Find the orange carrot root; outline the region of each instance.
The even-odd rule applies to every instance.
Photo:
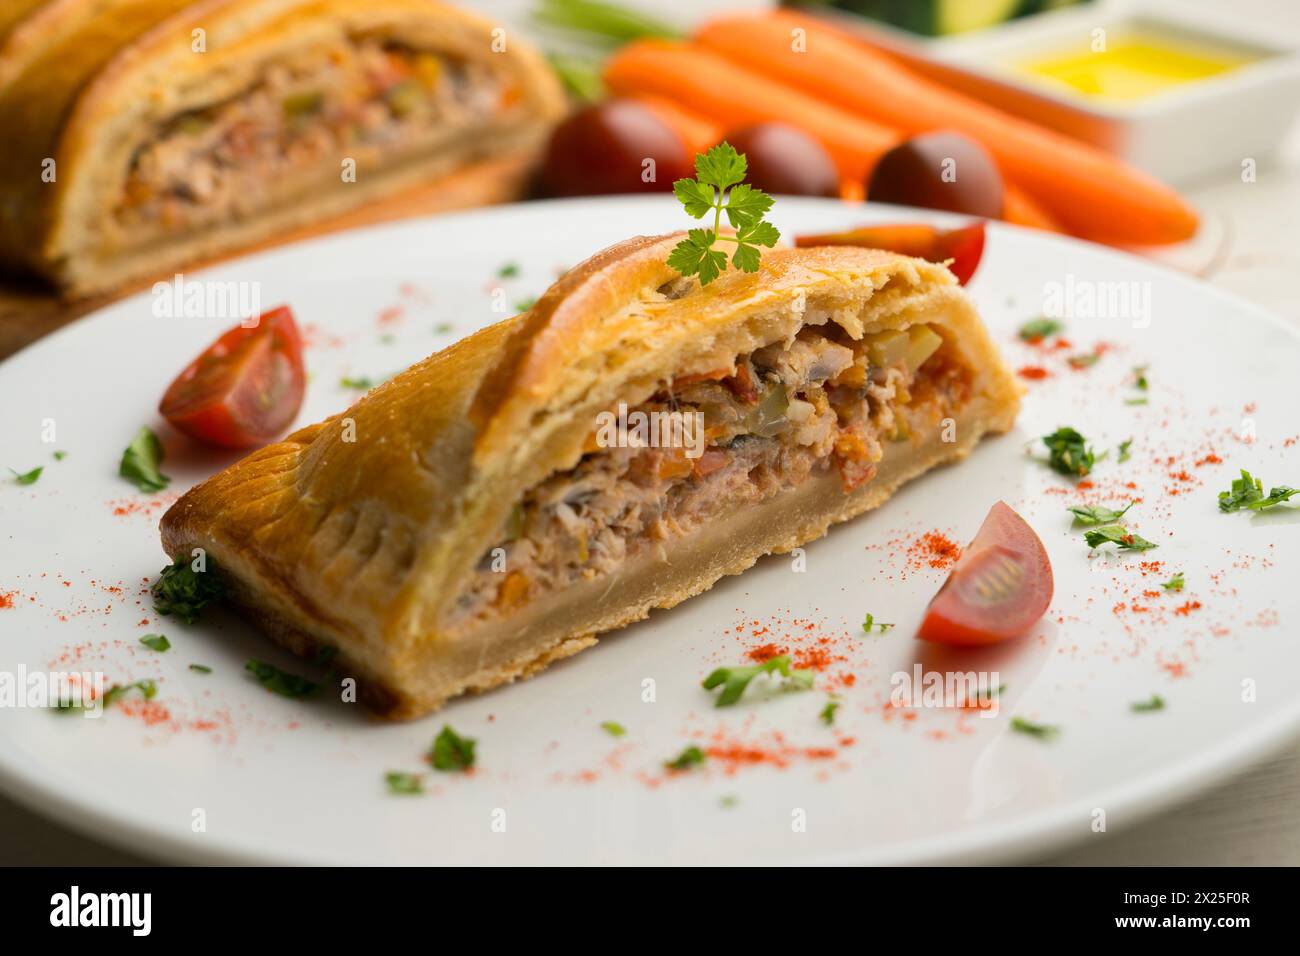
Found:
[[[658,97],[682,105],[726,130],[753,123],[775,121],[790,123],[821,142],[833,158],[842,178],[862,181],[881,155],[899,141],[900,135],[894,130],[834,106],[693,45],[645,39],[623,47],[607,61],[604,71],[605,84],[615,95]]]
[[[1172,189],[1095,148],[996,109],[915,74],[893,60],[808,15],[792,12],[726,15],[705,23],[695,34],[696,43],[742,67],[761,71],[763,76],[820,99],[832,107],[910,135],[940,129],[956,130],[981,143],[995,156],[1006,177],[1072,233],[1096,240],[1119,244],[1155,244],[1182,241],[1197,229],[1197,213]]]

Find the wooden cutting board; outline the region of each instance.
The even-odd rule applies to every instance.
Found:
[[[291,231],[270,241],[230,253],[225,259],[311,237],[370,224],[517,200],[526,196],[535,162],[534,153],[521,153],[480,163],[430,184],[369,205],[321,223]],[[0,360],[44,335],[123,296],[151,286],[156,279],[137,283],[108,295],[70,301],[61,299],[46,288],[32,282],[0,279]],[[155,278],[169,278],[175,271],[170,269],[166,275]]]

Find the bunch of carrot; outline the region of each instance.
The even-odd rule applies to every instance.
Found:
[[[863,183],[882,154],[909,136],[936,130],[952,130],[980,142],[995,158],[1007,183],[1006,220],[1051,229],[1110,244],[1160,244],[1185,240],[1197,230],[1197,215],[1172,189],[1095,148],[996,109],[914,73],[886,55],[812,17],[786,12],[726,15],[705,23],[685,42],[646,38],[621,47],[605,64],[604,80],[611,93],[643,99],[692,146],[720,136],[725,129],[772,120],[798,126],[824,145],[846,183]]]

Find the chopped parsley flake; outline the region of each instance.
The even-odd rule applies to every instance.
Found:
[[[732,706],[740,699],[750,682],[758,675],[778,673],[787,679],[783,687],[787,690],[808,690],[813,686],[815,674],[810,670],[792,670],[790,655],[779,655],[759,665],[751,666],[717,668],[705,678],[701,685],[708,691],[722,685],[723,689],[717,700],[716,707]]]
[[[378,382],[372,378],[363,376],[355,377],[345,376],[340,379],[340,386],[343,388],[362,391],[367,391],[373,388]]]
[[[1061,474],[1075,477],[1082,477],[1090,473],[1098,458],[1083,436],[1075,429],[1068,427],[1060,427],[1056,432],[1042,437],[1042,441],[1049,451],[1048,465]]]
[[[191,663],[189,666],[189,670],[203,674],[212,674],[212,668],[206,665]]]
[[[39,466],[25,473],[20,473],[11,468],[10,470],[14,477],[14,481],[19,485],[25,486],[34,484],[40,477],[43,471],[43,466]]]
[[[282,696],[294,699],[301,699],[313,695],[319,688],[319,684],[301,676],[288,672],[268,663],[250,658],[245,665],[245,669],[253,674],[262,686],[269,691]]]
[[[133,690],[138,690],[145,699],[152,699],[156,694],[157,689],[156,682],[150,678],[125,685],[114,685],[104,694],[103,705],[105,709]]]
[[[1070,356],[1067,360],[1068,364],[1073,368],[1077,370],[1088,368],[1096,364],[1099,360],[1101,356],[1097,351],[1092,353],[1083,353]]]
[[[154,610],[161,615],[175,615],[187,624],[192,624],[197,619],[202,608],[221,597],[223,590],[219,582],[210,570],[202,572],[195,571],[190,562],[182,558],[170,566],[163,569],[158,580],[151,587]]]
[[[1043,740],[1049,740],[1060,734],[1060,727],[1035,723],[1020,717],[1013,717],[1010,725],[1012,730]]]
[[[1159,711],[1165,709],[1165,701],[1159,694],[1153,694],[1150,700],[1135,702],[1130,705],[1130,709],[1135,712],[1143,713]]]
[[[829,726],[834,725],[835,715],[840,705],[840,701],[836,698],[831,698],[820,713],[819,718],[825,725]]]
[[[612,736],[617,738],[625,736],[626,732],[626,728],[620,724],[614,721],[604,721],[599,726]]]
[[[434,742],[429,755],[433,769],[444,772],[464,772],[473,767],[476,759],[475,749],[476,740],[458,735],[449,725],[444,725]]]
[[[1162,588],[1167,591],[1182,591],[1185,584],[1184,577],[1184,573],[1180,571],[1175,574],[1170,580],[1161,584]]]
[[[1131,457],[1130,451],[1133,439],[1129,438],[1123,442],[1118,446],[1118,462],[1121,463],[1127,462]]]
[[[536,296],[529,296],[517,301],[514,306],[516,312],[520,313],[527,312],[537,303],[538,299]]]
[[[128,447],[124,451],[119,470],[121,476],[135,483],[140,490],[146,492],[156,492],[164,489],[171,480],[159,471],[164,455],[162,444],[155,434],[148,428],[142,426]]]
[[[1242,468],[1240,478],[1233,481],[1230,490],[1218,493],[1218,502],[1220,510],[1225,513],[1235,512],[1243,508],[1251,510],[1260,511],[1279,505],[1300,493],[1300,489],[1283,486],[1274,486],[1266,497],[1263,493],[1261,481]]]
[[[422,775],[405,772],[397,772],[391,771],[385,774],[385,779],[389,793],[401,795],[418,795],[424,792]]]
[[[1076,522],[1081,525],[1089,525],[1110,524],[1118,522],[1122,517],[1136,502],[1131,502],[1124,509],[1117,511],[1104,506],[1072,506],[1067,509],[1073,514]]]
[[[53,453],[53,456],[56,461],[60,461],[64,460],[67,456],[67,452],[62,450],[58,450]]]
[[[1033,342],[1045,339],[1064,330],[1064,324],[1056,319],[1042,317],[1025,323],[1019,330],[1019,336],[1023,341]]]
[[[692,745],[683,750],[675,759],[665,762],[664,766],[673,771],[684,771],[696,766],[703,765],[706,760],[706,755],[698,746]]]
[[[166,636],[161,634],[149,634],[139,639],[139,643],[157,652],[164,652],[170,649],[170,643]]]
[[[865,617],[862,625],[864,632],[870,633],[873,628],[878,629],[882,633],[895,626],[893,623],[880,622],[876,622],[873,615],[868,612]]]
[[[1122,525],[1112,524],[1085,533],[1085,540],[1090,548],[1098,548],[1108,543],[1113,543],[1121,550],[1143,551],[1159,547],[1156,544],[1126,530]]]
[[[990,700],[996,697],[1000,697],[1006,689],[1006,684],[1000,684],[997,688],[987,687],[981,689],[977,687],[973,700],[980,701]]]
[[[502,265],[497,273],[498,277],[505,279],[514,278],[520,275],[521,271],[520,267],[517,263],[509,262]]]

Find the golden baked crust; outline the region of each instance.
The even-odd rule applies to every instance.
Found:
[[[329,217],[430,180],[484,157],[535,147],[563,108],[563,94],[553,73],[532,49],[508,36],[504,52],[494,52],[494,23],[435,0],[55,0],[0,28],[0,127],[6,134],[6,149],[0,152],[0,264],[45,274],[69,294],[85,294],[161,273],[175,265],[252,244],[278,232]],[[343,156],[307,195],[289,194],[292,183],[255,215],[240,215],[214,226],[179,231],[140,247],[130,231],[114,227],[111,212],[122,194],[132,155],[169,119],[240,95],[268,64],[329,46],[341,38],[361,35],[396,41],[418,49],[464,57],[508,81],[520,99],[500,115],[471,132],[452,129],[416,157],[392,164],[358,146],[356,182],[344,182],[338,174]],[[57,177],[51,182],[42,180],[43,164],[53,158]],[[194,52],[194,30],[204,30],[204,52]]]
[[[670,607],[771,552],[799,546],[886,499],[896,486],[937,463],[964,457],[986,432],[1009,429],[1018,410],[1019,391],[963,291],[944,267],[884,252],[849,247],[772,250],[754,275],[733,271],[679,299],[659,292],[676,274],[665,261],[678,236],[636,238],[603,251],[562,277],[529,312],[480,331],[377,387],[348,411],[264,449],[191,490],[162,518],[163,548],[174,558],[203,547],[232,583],[236,602],[252,609],[276,639],[302,654],[321,643],[337,648],[346,667],[371,689],[370,703],[391,716],[418,716],[464,690],[487,689],[594,642],[591,635],[638,620],[655,607]],[[924,322],[940,329],[971,373],[968,397],[955,415],[956,442],[929,435],[889,446],[875,479],[847,494],[837,479],[817,478],[756,508],[741,509],[669,545],[671,562],[648,555],[607,576],[534,600],[494,623],[453,635],[443,624],[446,611],[524,493],[543,479],[577,465],[596,414],[621,402],[641,404],[667,379],[718,368],[762,346],[791,339],[806,322],[837,322],[852,337]]]

